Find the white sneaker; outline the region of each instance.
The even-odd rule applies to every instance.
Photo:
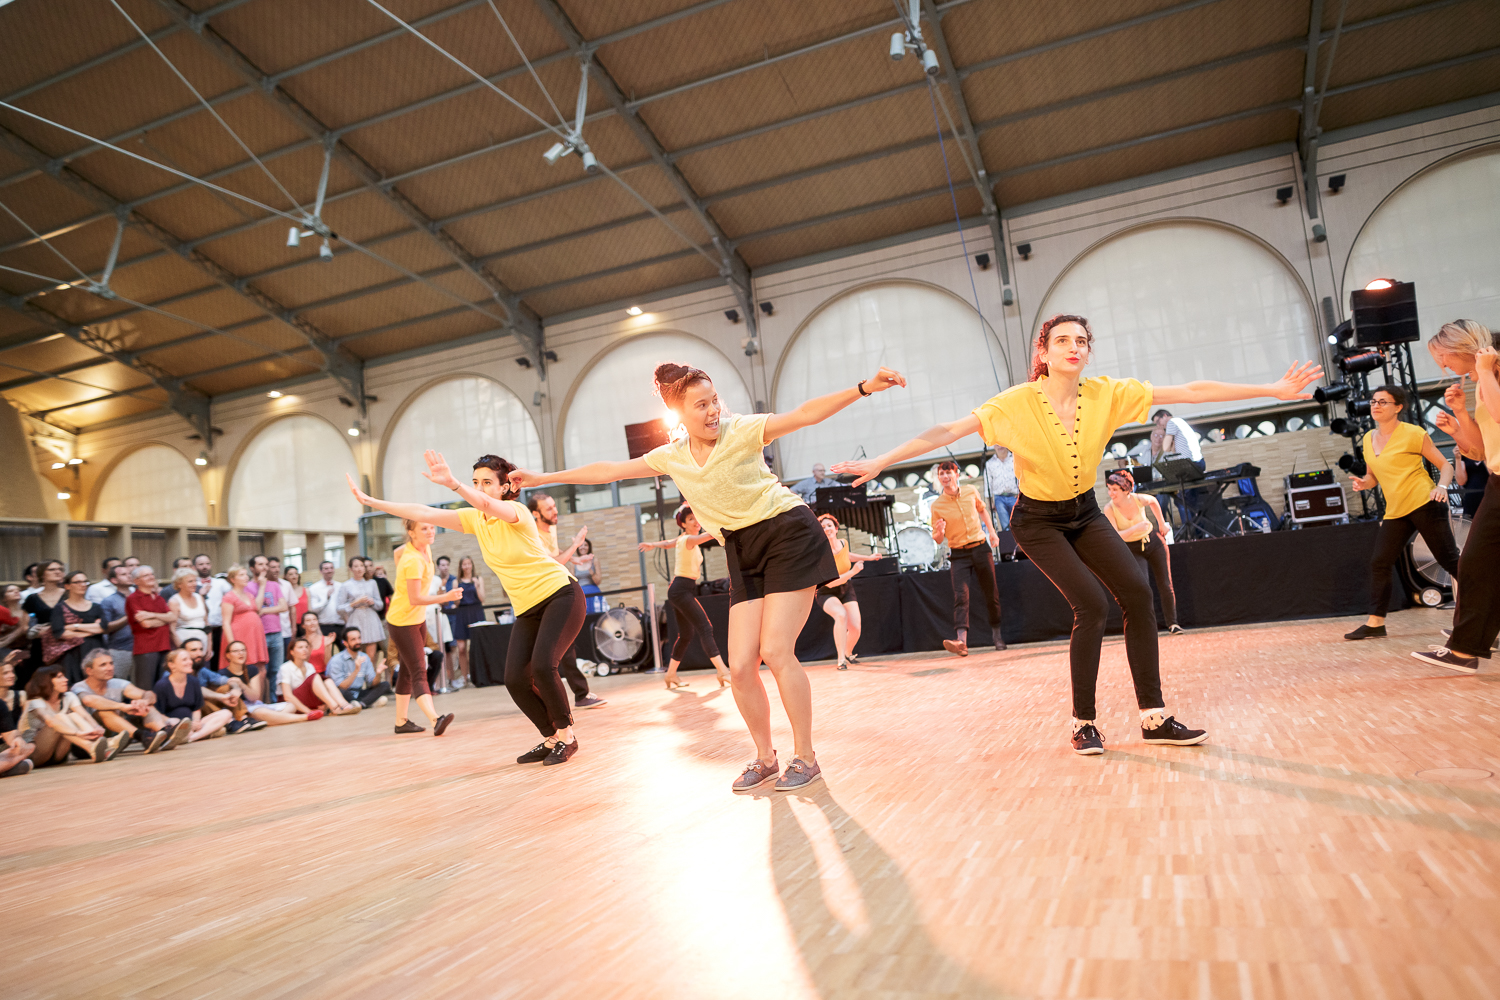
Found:
[[[390,702],[389,696],[383,695],[378,698],[373,707],[378,708],[385,707]]]

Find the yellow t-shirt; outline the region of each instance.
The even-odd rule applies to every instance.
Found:
[[[769,519],[804,504],[803,500],[780,483],[763,462],[764,426],[769,414],[722,416],[716,445],[701,468],[691,455],[689,439],[685,436],[648,452],[643,458],[654,471],[671,477],[702,527],[722,544],[724,530],[738,530]]]
[[[418,595],[427,595],[433,573],[433,565],[430,555],[421,552],[414,546],[408,543],[403,550],[395,572],[395,578],[392,582],[393,592],[386,614],[386,620],[389,624],[407,626],[423,623],[426,617],[426,606],[412,605],[408,597],[407,580],[416,580]]]
[[[848,572],[852,569],[853,563],[849,556],[847,545],[841,545],[839,549],[833,553],[836,566],[840,576]]]
[[[458,511],[463,531],[476,537],[485,562],[497,575],[517,614],[523,613],[541,602],[574,579],[571,573],[547,553],[536,524],[525,505],[515,501],[501,501],[510,505],[518,515],[518,522],[512,523],[498,517],[490,517],[473,508],[463,508]]]
[[[942,519],[945,523],[945,539],[950,548],[961,548],[976,544],[985,540],[982,522],[975,504],[979,492],[973,485],[960,485],[957,496],[951,496],[945,492],[932,504],[930,513],[933,520]]]
[[[539,514],[533,513],[533,517],[536,522],[541,541],[548,554],[555,559],[560,552],[560,548],[557,542],[557,524],[544,525]]]
[[[1480,430],[1485,454],[1485,463],[1492,474],[1500,473],[1500,427],[1492,417],[1481,400],[1476,400],[1476,422]]]
[[[1363,442],[1363,455],[1369,471],[1377,480],[1386,500],[1385,519],[1393,519],[1405,516],[1429,502],[1431,491],[1436,485],[1425,469],[1421,454],[1427,434],[1414,424],[1400,422],[1377,457],[1373,446],[1375,431],[1366,432]]]
[[[703,561],[701,546],[688,543],[689,534],[678,535],[675,545],[676,553],[676,564],[675,575],[697,582],[700,575]]]
[[[1152,400],[1151,383],[1098,376],[1080,382],[1073,434],[1068,433],[1043,393],[1046,378],[1009,388],[973,411],[980,421],[980,432],[986,443],[1006,446],[1015,456],[1015,471],[1022,495],[1036,500],[1064,502],[1093,489],[1099,462],[1114,430],[1123,424],[1146,422]]]

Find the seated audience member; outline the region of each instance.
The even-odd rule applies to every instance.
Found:
[[[198,574],[192,567],[182,567],[174,570],[172,578],[173,594],[167,601],[168,609],[177,616],[172,628],[174,644],[180,647],[190,638],[197,638],[207,643],[207,602],[197,592]]]
[[[201,640],[191,637],[181,648],[187,653],[205,700],[206,708],[211,711],[226,710],[231,713],[231,720],[225,727],[225,732],[231,735],[266,728],[267,723],[251,718],[245,707],[245,700],[239,683],[213,669],[208,658],[207,645]]]
[[[154,690],[157,708],[169,719],[186,720],[191,726],[187,743],[220,735],[234,718],[230,709],[211,710],[207,716],[203,714],[206,701],[194,671],[191,656],[185,649],[175,649],[166,654],[166,673],[158,682]]]
[[[117,676],[129,676],[133,673],[134,639],[126,606],[126,601],[131,593],[130,572],[120,563],[111,570],[112,591],[98,602],[107,616],[104,639],[105,648],[109,649],[115,663]]]
[[[344,697],[357,702],[364,707],[384,707],[393,689],[387,681],[377,683],[375,669],[369,657],[361,648],[362,639],[358,629],[346,630],[344,649],[335,654],[329,661],[325,676],[328,681],[339,690]]]
[[[128,681],[114,676],[113,658],[104,650],[96,650],[84,664],[85,679],[74,685],[71,690],[97,722],[112,732],[125,735],[127,744],[131,738],[139,741],[148,754],[175,747],[187,738],[191,727],[172,723],[156,709],[154,693],[142,689]]]
[[[20,651],[14,651],[0,660],[0,778],[19,776],[30,772],[34,766],[29,759],[34,750],[34,745],[21,739],[18,727],[24,708],[24,700],[14,688],[15,680],[14,663],[20,659]]]
[[[229,678],[232,685],[238,686],[245,701],[244,706],[252,719],[272,725],[292,724],[320,719],[324,714],[321,710],[305,713],[296,711],[290,703],[282,702],[265,703],[263,699],[264,672],[256,665],[247,665],[246,644],[240,640],[233,640],[224,647],[220,668]]]
[[[316,614],[310,611],[303,614],[300,619],[300,635],[308,640],[309,644],[308,664],[320,675],[325,673],[329,658],[336,653],[339,647],[337,639],[331,634],[325,634],[322,630]]]
[[[68,690],[66,675],[57,667],[45,667],[34,673],[27,686],[27,705],[20,727],[20,739],[35,746],[30,758],[35,767],[45,767],[65,761],[75,746],[96,763],[101,763],[118,754],[131,740],[125,732],[111,737],[84,708],[79,697]]]
[[[307,658],[309,642],[305,637],[297,637],[291,645],[295,655],[283,664],[282,671],[278,673],[278,684],[282,700],[290,703],[296,711],[307,712],[322,709],[333,715],[357,714],[363,706],[351,703],[341,691],[317,672]]]
[[[22,607],[21,587],[15,583],[4,587],[3,596],[0,600],[0,654],[7,650],[25,648],[29,646],[29,615]]]
[[[82,571],[76,571],[67,575],[64,580],[65,596],[52,607],[51,628],[43,643],[44,665],[54,665],[63,669],[72,683],[83,679],[82,663],[94,650],[103,648],[107,621],[103,607],[87,600],[88,576]]]
[[[160,591],[153,568],[148,565],[137,565],[132,571],[132,579],[135,589],[126,600],[126,608],[131,624],[133,639],[133,661],[132,680],[137,688],[150,692],[159,676],[162,656],[173,647],[172,628],[178,618]]]

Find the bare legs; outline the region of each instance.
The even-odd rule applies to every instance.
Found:
[[[314,675],[312,687],[314,693],[326,708],[334,714],[340,715],[347,714],[356,714],[362,710],[362,706],[352,705],[347,699],[337,685],[330,682],[320,675]]]
[[[405,723],[409,717],[408,713],[411,694],[395,694],[396,718],[398,726]],[[416,699],[418,705],[431,722],[435,723],[438,717],[431,694],[426,692]]]
[[[710,658],[716,672],[721,688],[730,682],[730,670],[721,656],[715,655]],[[670,659],[665,678],[667,688],[671,688],[687,686],[687,682],[680,682],[676,679],[681,660],[675,659]]]
[[[731,678],[736,704],[756,745],[757,759],[768,762],[777,759],[771,742],[770,702],[758,670],[763,660],[774,676],[793,731],[795,756],[810,764],[816,761],[812,743],[812,713],[810,685],[795,652],[795,641],[812,607],[815,588],[771,594],[764,598],[731,605],[728,643]]]
[[[189,743],[209,738],[222,729],[233,719],[233,713],[228,709],[221,709],[202,716],[194,725],[193,730],[188,738]]]
[[[823,609],[833,620],[833,630],[839,667],[845,666],[859,639],[862,629],[862,621],[858,604],[853,602],[845,604],[834,597],[827,597],[823,603]]]
[[[471,685],[469,657],[469,640],[465,639],[454,640],[454,654],[457,660],[458,668],[458,676],[463,679],[465,685]]]

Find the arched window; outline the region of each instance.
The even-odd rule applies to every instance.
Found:
[[[1087,317],[1096,335],[1093,357],[1084,374],[1137,378],[1159,384],[1174,384],[1200,379],[1261,383],[1278,380],[1292,361],[1320,358],[1316,321],[1302,281],[1278,255],[1239,231],[1207,223],[1180,221],[1135,228],[1116,235],[1077,258],[1054,284],[1037,315],[1036,327],[1052,314],[1069,313]],[[1249,403],[1174,404],[1171,411],[1180,416],[1234,411]]]
[[[204,494],[198,476],[187,458],[175,449],[164,445],[148,445],[130,453],[116,464],[100,488],[92,517],[101,521],[177,525],[203,525],[208,523]]]
[[[909,384],[860,401],[822,423],[779,440],[781,474],[798,480],[809,475],[814,464],[829,465],[864,453],[872,457],[939,422],[956,420],[1001,390],[1005,368],[972,306],[940,290],[912,282],[891,282],[852,290],[824,305],[806,323],[783,355],[777,378],[774,410],[783,413],[814,397],[854,385],[884,365],[906,374]],[[950,446],[955,453],[976,452],[985,446],[976,434]],[[986,350],[995,351],[993,368]]]
[[[229,524],[239,526],[297,530],[305,529],[353,532],[362,509],[347,487],[346,473],[359,482],[358,466],[343,436],[329,422],[310,415],[293,415],[266,425],[244,448],[236,466],[229,492]]]
[[[443,381],[426,389],[408,403],[389,435],[382,462],[382,497],[403,502],[438,503],[456,499],[451,492],[433,484],[422,475],[426,468],[422,453],[429,448],[442,452],[460,481],[468,482],[474,458],[492,452],[526,468],[541,469],[543,461],[540,437],[525,404],[512,391],[487,378],[468,376]]]
[[[597,461],[624,461],[629,456],[624,426],[664,416],[665,408],[653,391],[652,372],[658,363],[673,361],[702,369],[709,374],[724,406],[731,412],[747,414],[754,412],[753,402],[737,369],[720,351],[696,337],[674,331],[639,336],[611,348],[579,381],[568,408],[562,435],[566,465],[570,467]]]
[[[1354,243],[1344,275],[1345,307],[1350,291],[1362,288],[1374,278],[1391,278],[1415,283],[1422,340],[1412,348],[1419,379],[1439,378],[1438,368],[1423,345],[1442,324],[1457,318],[1475,319],[1493,330],[1500,326],[1500,198],[1500,147],[1490,147],[1476,153],[1439,163],[1414,176],[1387,198],[1368,219]]]

